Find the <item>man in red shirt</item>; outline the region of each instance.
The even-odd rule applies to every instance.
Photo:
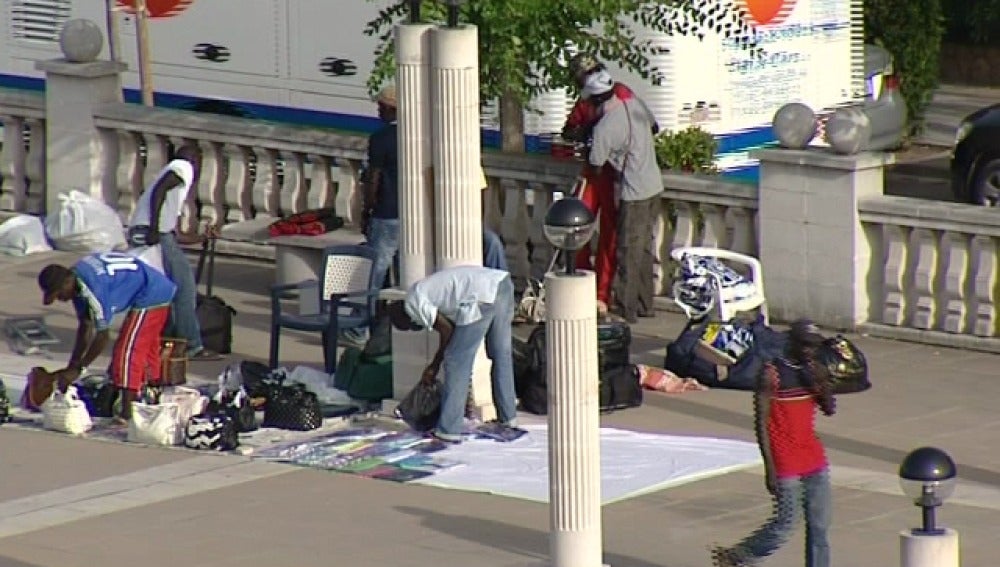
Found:
[[[609,163],[599,168],[593,167],[586,161],[582,172],[586,185],[580,197],[591,212],[599,217],[599,231],[598,248],[592,263],[590,247],[585,247],[578,252],[575,262],[577,268],[596,270],[598,310],[605,314],[611,304],[611,288],[616,269],[617,206],[615,200],[615,184],[618,174]],[[563,127],[562,135],[565,139],[582,143],[588,142],[593,128],[601,117],[601,105],[581,96],[575,103]],[[605,69],[604,65],[591,55],[580,52],[570,60],[569,67],[578,88],[582,89],[587,77],[591,74]],[[634,99],[634,93],[629,87],[619,82],[615,82],[612,91],[614,96],[624,101]]]

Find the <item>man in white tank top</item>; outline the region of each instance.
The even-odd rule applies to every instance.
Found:
[[[176,227],[201,162],[200,150],[195,145],[184,145],[175,152],[174,157],[160,172],[153,183],[140,197],[130,222],[129,237],[131,246],[150,246],[159,244],[162,250],[164,271],[178,287],[171,308],[170,320],[167,327],[169,333],[186,340],[188,359],[194,361],[219,360],[222,356],[204,348],[196,312],[196,281],[191,265],[180,245],[201,243],[207,237],[214,237],[210,228],[205,235],[180,233]]]

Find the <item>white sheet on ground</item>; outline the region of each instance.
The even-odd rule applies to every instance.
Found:
[[[601,428],[602,503],[608,504],[658,490],[758,465],[761,457],[755,444],[737,440],[644,433],[608,428]],[[522,426],[530,433],[513,442],[501,443],[489,440],[472,439],[437,454],[445,458],[463,462],[467,465],[446,470],[413,482],[439,487],[484,492],[548,503],[549,484],[547,461],[547,426],[538,424]]]

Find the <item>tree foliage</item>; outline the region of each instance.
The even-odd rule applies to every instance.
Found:
[[[946,22],[946,38],[950,41],[962,44],[977,44],[1000,45],[1000,0],[943,0],[942,7]]]
[[[941,0],[865,0],[865,42],[881,45],[893,55],[896,70],[900,77],[900,88],[907,105],[910,135],[915,135],[922,131],[924,126],[924,113],[938,84],[940,50],[944,27]]]
[[[616,62],[624,68],[652,81],[660,77],[660,70],[650,67],[649,56],[654,48],[648,40],[637,37],[635,24],[641,24],[651,30],[668,34],[703,36],[707,30],[713,30],[748,50],[755,48],[752,29],[730,3],[717,0],[676,0],[655,2],[646,0],[469,0],[460,7],[460,22],[477,25],[479,34],[480,76],[481,94],[484,100],[511,96],[523,105],[533,96],[550,89],[572,85],[565,63],[576,49],[596,54],[603,60]],[[407,2],[400,1],[381,11],[365,28],[365,34],[379,38],[374,71],[367,83],[372,93],[394,74],[393,26],[408,18]],[[428,22],[444,22],[447,4],[439,0],[425,0],[421,11],[422,19]]]

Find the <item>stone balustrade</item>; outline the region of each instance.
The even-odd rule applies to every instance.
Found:
[[[130,213],[142,189],[152,183],[156,174],[166,163],[169,145],[196,143],[202,150],[202,165],[199,177],[182,220],[182,227],[187,230],[200,220],[217,225],[300,212],[308,209],[335,206],[348,223],[359,217],[360,195],[355,191],[358,175],[366,153],[366,140],[360,136],[343,135],[328,130],[304,129],[237,118],[122,104],[107,104],[96,109],[95,120],[101,145],[101,168],[105,173],[100,191],[106,202],[114,203],[125,216]]]
[[[860,218],[874,251],[869,272],[870,289],[879,296],[873,297],[869,322],[877,331],[879,326],[906,329],[922,334],[934,333],[987,338],[1000,338],[1000,319],[996,302],[1000,291],[1000,218],[994,209],[967,206],[962,204],[883,196],[863,199],[859,204]]]
[[[45,103],[43,94],[0,89],[0,126],[3,130],[2,143],[0,147],[0,210],[34,213],[43,212],[45,203],[46,140],[45,135]]]
[[[125,219],[131,212],[138,196],[165,162],[169,146],[197,142],[204,154],[202,172],[185,210],[182,227],[188,229],[200,221],[227,225],[258,218],[264,225],[275,216],[323,206],[334,206],[350,223],[358,218],[360,201],[356,185],[367,144],[364,136],[257,122],[245,119],[113,103],[97,105],[94,110],[96,177],[88,191],[116,206]],[[1000,351],[1000,317],[995,304],[1000,284],[1000,220],[992,209],[885,196],[878,190],[859,191],[854,216],[843,215],[845,224],[860,223],[860,238],[841,252],[864,264],[853,268],[867,285],[855,285],[863,315],[844,325],[888,336]],[[761,225],[773,221],[758,214],[761,193],[757,186],[713,178],[667,173],[654,238],[658,294],[669,295],[675,271],[668,252],[678,246],[722,247],[763,258],[765,251],[759,249]],[[514,279],[522,286],[529,278],[540,279],[554,254],[542,232],[544,214],[558,193],[571,194],[580,174],[581,162],[536,155],[515,155],[486,152],[482,158],[490,187],[483,194],[485,223],[503,236]],[[0,89],[0,125],[4,129],[0,154],[0,211],[42,213],[46,202],[46,127],[44,95]],[[834,174],[821,156],[783,154],[762,154],[771,164],[791,160],[797,175],[808,175],[811,167],[828,168],[827,177]],[[767,214],[786,218],[789,227],[809,222],[780,207]],[[803,198],[824,202],[838,193],[815,188],[806,190]],[[825,282],[805,281],[804,286],[823,286]],[[783,170],[778,168],[773,183],[779,183]],[[835,315],[819,311],[822,321]]]

